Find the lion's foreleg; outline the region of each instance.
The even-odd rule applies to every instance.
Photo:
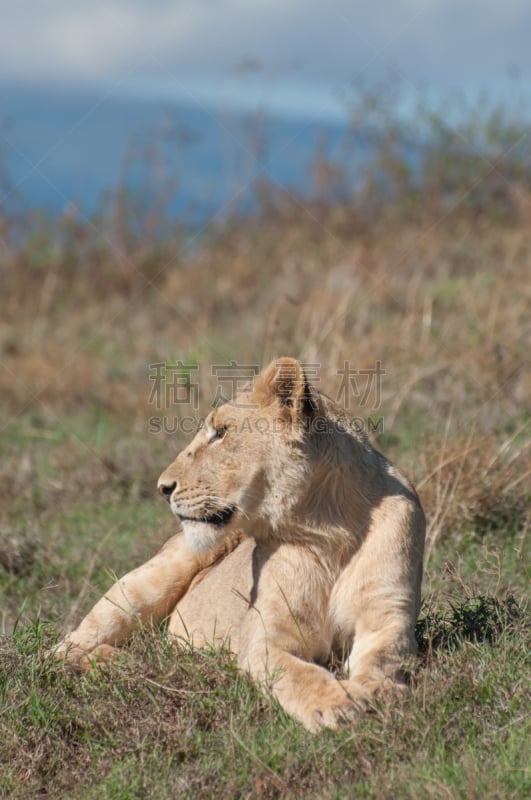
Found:
[[[150,560],[118,580],[96,604],[74,631],[67,635],[53,653],[58,657],[63,657],[69,662],[82,668],[86,667],[91,656],[102,658],[110,657],[114,649],[124,643],[135,630],[143,626],[160,623],[170,612],[180,598],[186,591],[196,573],[203,567],[206,559],[192,552],[185,542],[182,534],[177,534]]]
[[[398,500],[388,500],[388,507],[375,516],[373,527],[368,533],[366,541],[342,574],[335,587],[332,599],[334,616],[345,641],[353,641],[347,665],[350,679],[363,685],[371,695],[394,693],[403,685],[403,667],[408,658],[416,653],[414,628],[420,605],[424,532],[422,512],[413,505],[400,506]]]
[[[308,729],[314,730],[320,727],[336,727],[340,723],[354,718],[366,701],[366,694],[362,687],[338,680],[326,669],[319,665],[328,659],[331,648],[333,632],[327,609],[327,602],[330,589],[330,579],[318,560],[308,556],[298,547],[283,545],[268,552],[264,547],[257,548],[255,562],[255,586],[256,602],[248,611],[241,626],[238,659],[239,667],[249,672],[260,685],[273,694],[287,713],[295,717]]]

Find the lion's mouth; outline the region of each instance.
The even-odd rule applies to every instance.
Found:
[[[191,516],[176,512],[176,516],[180,519],[181,522],[198,522],[211,525],[220,526],[226,525],[231,519],[234,513],[235,509],[232,505],[219,510],[210,514],[201,516]]]

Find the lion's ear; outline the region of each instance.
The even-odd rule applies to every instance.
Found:
[[[313,409],[312,394],[307,377],[301,364],[293,358],[284,357],[275,360],[259,374],[255,382],[254,393],[256,399],[260,405],[268,405],[277,400],[283,410],[289,413],[290,418],[295,418],[310,413]]]

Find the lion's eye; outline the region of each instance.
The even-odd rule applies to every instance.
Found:
[[[223,438],[226,432],[226,428],[225,426],[221,426],[216,428],[211,435],[209,441],[213,441],[218,440]]]

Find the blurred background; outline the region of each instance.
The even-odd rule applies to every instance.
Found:
[[[359,3],[335,0],[326,8],[311,2],[123,2],[66,3],[59,0],[37,4],[24,0],[5,10],[0,40],[3,203],[8,208],[17,201],[58,214],[74,209],[93,215],[118,187],[139,188],[151,167],[153,182],[149,188],[164,196],[166,210],[183,221],[200,221],[254,208],[252,186],[260,178],[308,193],[312,188],[312,163],[317,151],[340,160],[343,179],[356,186],[375,146],[372,115],[358,107],[361,93],[401,125],[406,164],[418,167],[419,149],[429,131],[418,125],[420,109],[424,124],[463,125],[467,116],[475,118],[478,102],[484,115],[504,103],[525,115],[524,87],[529,86],[531,13],[525,3],[514,0],[508,4],[464,2],[388,2],[371,9]]]
[[[10,631],[25,598],[24,614],[63,618],[65,603],[73,619],[108,582],[106,568],[120,572],[150,552],[174,530],[166,508],[154,499],[157,475],[186,439],[178,419],[205,414],[218,394],[220,366],[256,368],[278,355],[294,355],[312,366],[320,389],[337,396],[345,363],[358,376],[382,366],[377,394],[353,380],[347,405],[354,415],[374,420],[369,434],[418,481],[429,519],[429,552],[439,566],[459,550],[475,565],[481,548],[509,541],[510,569],[502,584],[516,583],[526,518],[531,207],[530,70],[531,10],[526,2],[386,2],[373,7],[354,2],[149,2],[21,2],[4,7],[0,38],[0,548],[3,628]],[[165,388],[161,362],[178,371],[178,383]]]

